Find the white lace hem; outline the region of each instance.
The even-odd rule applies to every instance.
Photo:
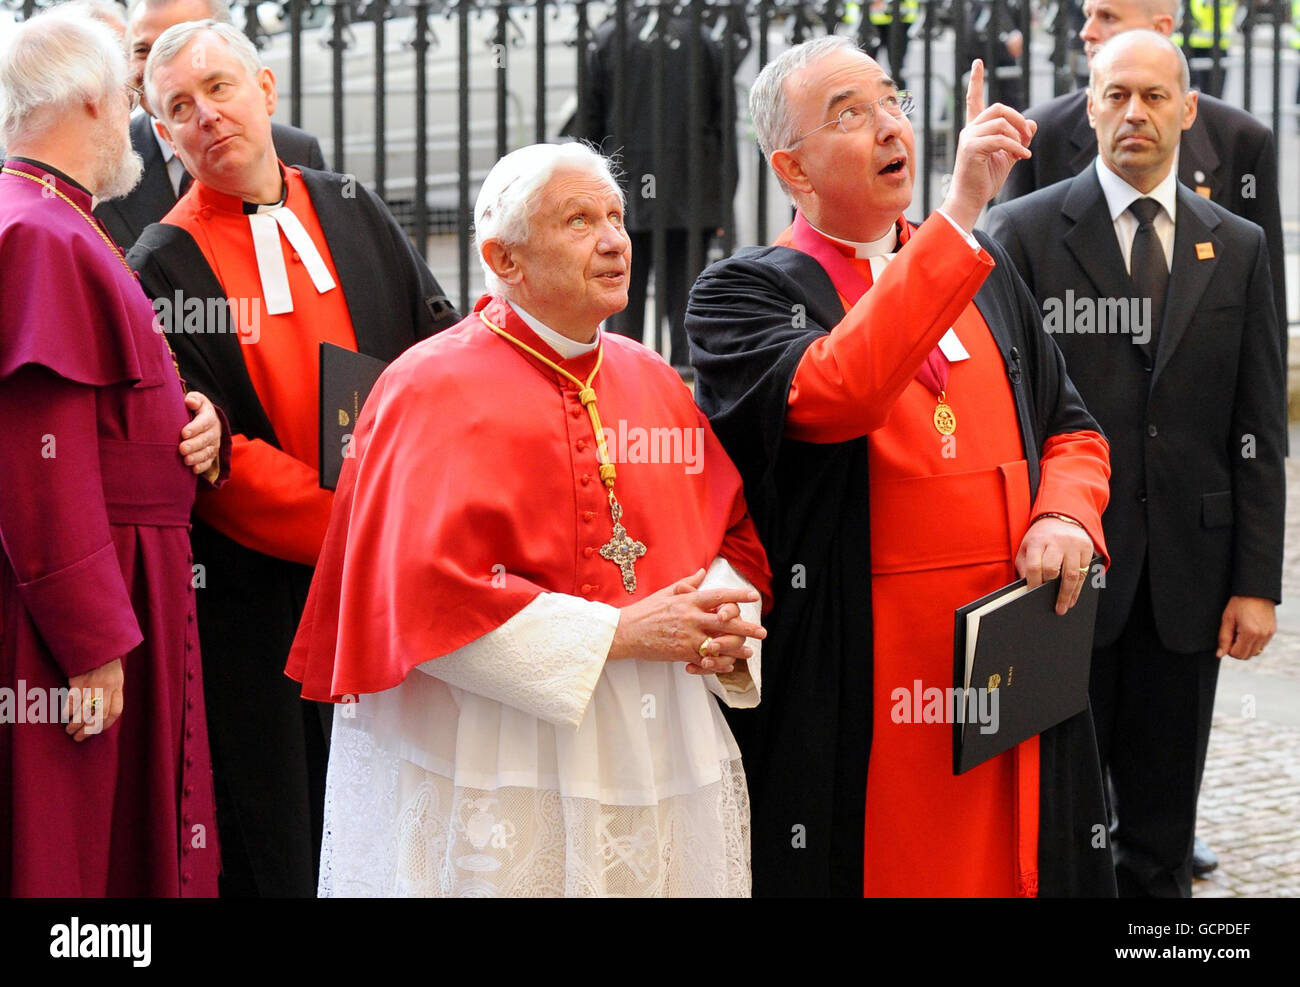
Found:
[[[376,749],[372,737],[336,715],[331,752],[319,890],[321,897],[630,896],[744,897],[750,894],[748,797],[739,759],[720,762],[718,782],[647,806],[612,805],[591,799],[564,797],[554,790],[508,787],[491,791],[457,786],[451,780]]]

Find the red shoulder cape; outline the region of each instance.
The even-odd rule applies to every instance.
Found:
[[[612,530],[590,424],[572,383],[488,330],[477,311],[555,361],[560,360],[503,301],[485,298],[463,322],[410,349],[383,374],[364,407],[336,495],[330,524],[286,673],[303,684],[303,697],[325,701],[394,687],[414,666],[463,646],[501,625],[541,592],[565,593],[622,607],[724,556],[770,600],[768,564],[746,509],[739,475],[676,373],[653,352],[621,336],[602,334],[603,364],[594,385],[617,469],[616,489],[628,531],[649,549],[636,565],[637,591],[628,595],[615,566],[598,555]],[[561,364],[583,380],[594,364],[594,352]]]

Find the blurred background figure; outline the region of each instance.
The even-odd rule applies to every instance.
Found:
[[[621,165],[627,198],[626,227],[632,242],[632,265],[628,307],[608,320],[610,329],[638,340],[643,340],[649,272],[654,268],[658,296],[667,306],[655,305],[657,319],[649,344],[663,352],[659,340],[665,315],[669,323],[670,362],[684,376],[692,375],[684,325],[685,302],[692,283],[705,265],[711,239],[732,222],[732,202],[738,181],[733,155],[724,153],[726,91],[733,81],[724,71],[723,40],[729,30],[736,48],[735,66],[748,46],[749,36],[743,20],[733,27],[719,22],[723,32],[702,26],[697,40],[701,85],[683,88],[692,77],[691,18],[682,12],[663,17],[657,7],[638,7],[632,10],[620,53],[615,16],[610,17],[595,30],[573,135],[589,141]],[[663,269],[656,268],[655,229],[664,229]],[[622,64],[623,92],[621,111],[615,91],[615,64]],[[705,170],[691,174],[692,144]]]

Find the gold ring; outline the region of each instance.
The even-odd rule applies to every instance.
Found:
[[[85,703],[93,714],[98,708],[103,698],[99,696],[93,696]]]
[[[706,650],[713,641],[713,637],[706,637],[701,643],[698,649],[698,652],[701,657],[708,657],[707,650]]]
[[[1085,575],[1089,573],[1091,568],[1090,566],[1084,566],[1086,567],[1081,567],[1078,571],[1080,575]]]

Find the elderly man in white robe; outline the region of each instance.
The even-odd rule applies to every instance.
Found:
[[[626,305],[630,242],[623,228],[623,198],[606,159],[578,144],[529,146],[504,157],[488,174],[476,204],[476,240],[489,291],[461,323],[416,346],[389,367],[364,406],[288,671],[309,697],[337,701],[330,756],[320,891],[323,895],[740,896],[749,894],[749,806],[738,748],[715,700],[752,707],[759,699],[760,594],[769,594],[768,565],[745,507],[740,478],[677,375],[655,352],[600,327]]]

